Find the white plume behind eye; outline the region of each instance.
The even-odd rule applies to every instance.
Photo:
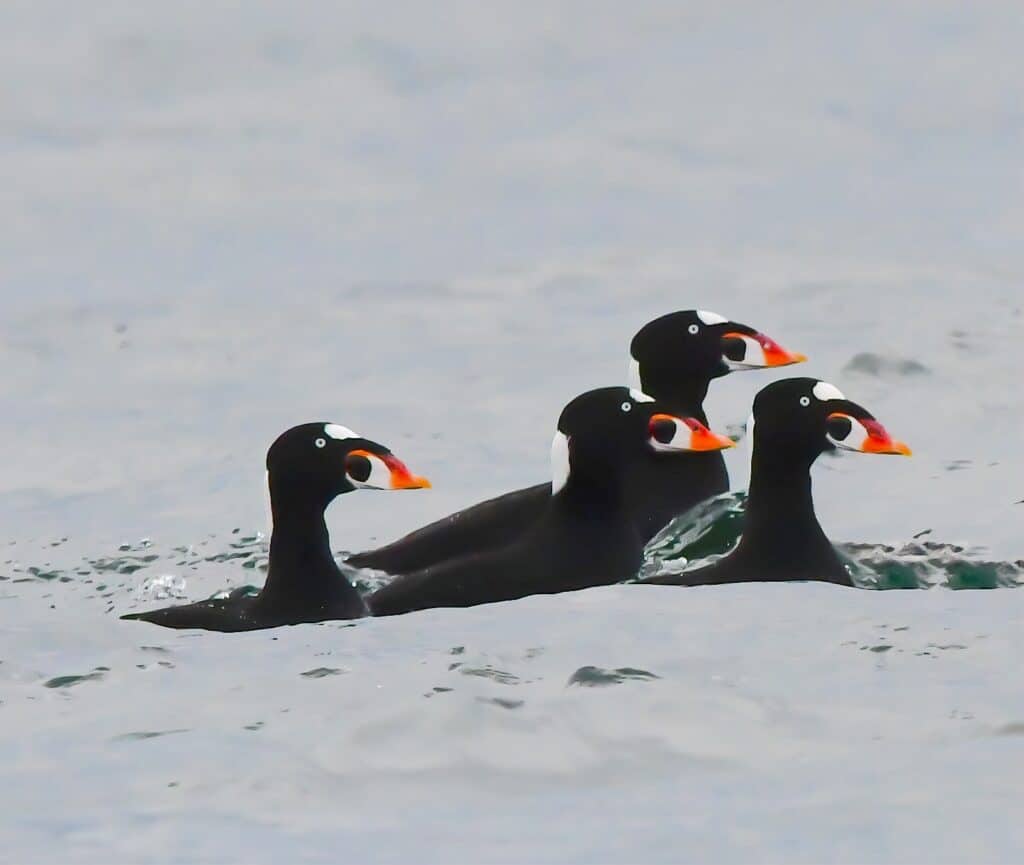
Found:
[[[728,322],[728,319],[716,313],[704,310],[698,310],[696,313],[697,316],[705,325],[710,326],[724,324]]]
[[[329,437],[338,440],[342,440],[362,438],[352,430],[344,426],[336,424],[329,423],[324,425],[324,433]]]
[[[364,480],[359,480],[354,477],[346,470],[346,475],[350,483],[356,488],[365,489],[390,490],[392,486],[391,470],[380,458],[360,451],[357,456],[367,460],[371,467],[370,475]]]
[[[274,522],[272,504],[272,500],[270,488],[270,474],[268,469],[264,476],[264,499],[269,536],[272,538],[274,530]]]
[[[834,400],[846,400],[845,395],[835,386],[827,382],[820,381],[813,387],[813,395],[820,401],[824,402]]]
[[[640,362],[631,356],[629,366],[628,384],[631,390],[642,391],[642,382]]]
[[[746,430],[748,465],[748,490],[749,488],[749,479],[752,474],[753,466],[753,460],[755,441],[755,426],[756,424],[754,415],[752,411],[746,423]]]
[[[562,431],[556,431],[552,442],[551,453],[552,495],[556,494],[567,485],[570,473],[570,462],[569,439]]]

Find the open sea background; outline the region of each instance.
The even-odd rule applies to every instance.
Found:
[[[1024,8],[1018,2],[693,2],[411,3],[6,0],[0,7],[0,396],[0,860],[12,862],[671,862],[1019,862],[1024,856],[1023,592],[949,590],[1024,582],[1021,347],[1024,330]],[[758,326],[812,361],[795,372],[832,380],[915,448],[915,459],[822,458],[814,473],[820,521],[855,559],[927,574],[928,591],[880,592],[804,584],[681,589],[622,586],[479,608],[234,635],[176,632],[116,619],[120,613],[262,580],[263,454],[275,435],[298,421],[337,420],[385,443],[436,486],[429,493],[346,495],[328,515],[336,549],[361,550],[484,497],[543,479],[558,410],[582,389],[625,382],[628,339],[650,317],[696,306]],[[715,383],[707,406],[714,426],[740,431],[754,393],[774,376],[749,373]],[[727,455],[736,490],[747,482],[743,447]]]

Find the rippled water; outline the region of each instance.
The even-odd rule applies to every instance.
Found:
[[[931,539],[932,531],[926,528],[907,542],[897,545],[866,543],[836,543],[857,588],[871,589],[925,589],[939,586],[952,589],[979,589],[1016,588],[1024,582],[1024,561],[995,561],[983,545],[968,548]],[[667,526],[649,545],[642,571],[644,577],[681,572],[707,564],[728,553],[738,541],[743,530],[746,495],[741,492],[722,495],[699,506]]]
[[[824,4],[768,10],[761,4],[582,3],[528,5],[249,3],[245,7],[187,0],[169,6],[114,0],[81,6],[11,0],[0,8],[0,68],[9,82],[0,111],[0,281],[4,472],[0,472],[0,792],[6,860],[23,862],[318,861],[1015,861],[1020,858],[1024,714],[1018,660],[1024,648],[1023,508],[1021,387],[1024,85],[1018,71],[1024,24],[1015,4]],[[665,588],[625,586],[480,608],[235,635],[169,632],[116,618],[133,609],[261,584],[265,554],[262,458],[271,439],[294,422],[333,419],[385,442],[435,485],[428,493],[343,496],[329,513],[335,549],[359,550],[489,495],[542,480],[558,409],[580,390],[624,381],[627,339],[648,318],[686,306],[708,308],[758,326],[812,359],[805,372],[833,381],[915,448],[915,459],[824,458],[814,470],[819,517],[863,587],[930,591],[869,591],[814,585]],[[738,537],[742,493],[732,493],[655,543],[646,568],[674,568],[724,552]],[[744,374],[715,383],[707,407],[714,426],[740,433],[754,392],[773,376]],[[746,454],[726,455],[736,491],[746,486]]]

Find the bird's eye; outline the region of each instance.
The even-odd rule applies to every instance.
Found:
[[[694,323],[689,326],[688,331],[691,335],[695,335],[699,333],[700,329],[698,325]]]
[[[632,403],[628,401],[624,401],[621,405],[621,410],[627,413],[631,411],[633,407]]]
[[[323,438],[317,438],[314,443],[316,447],[321,449],[326,446],[326,440]]]
[[[359,455],[349,455],[346,459],[345,465],[347,474],[355,480],[361,483],[365,483],[370,477],[372,470],[372,466],[370,462],[366,457]]]
[[[800,398],[800,405],[804,407],[810,406],[811,402],[810,398],[808,396],[804,396]]]

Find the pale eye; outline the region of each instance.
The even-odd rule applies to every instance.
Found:
[[[621,404],[621,410],[628,413],[633,409],[633,405],[630,401],[626,401]]]
[[[804,407],[808,407],[811,403],[810,397],[804,396],[800,400],[800,405]]]
[[[317,438],[314,443],[316,447],[321,449],[326,446],[326,440],[323,438]]]
[[[688,329],[688,332],[692,335],[697,335],[700,329],[697,324],[691,324]]]

